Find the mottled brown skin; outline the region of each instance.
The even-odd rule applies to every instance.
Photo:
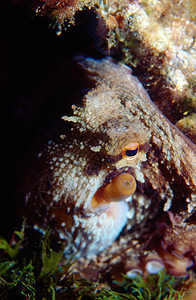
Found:
[[[187,220],[185,215],[181,216],[177,214],[175,216],[170,210],[167,214],[163,215],[157,228],[157,239],[161,240],[160,246],[159,253],[163,260],[167,268],[171,274],[177,277],[184,277],[188,276],[188,269],[195,266],[196,258],[196,234],[195,225],[191,224],[190,220]]]
[[[128,272],[134,264],[143,271],[145,270],[145,258],[150,252],[161,256],[161,240],[153,242],[156,226],[162,214],[169,210],[183,217],[183,228],[187,220],[191,220],[192,228],[195,229],[194,212],[196,204],[196,146],[177,129],[174,125],[169,122],[153,103],[136,77],[132,76],[130,69],[124,65],[116,64],[109,59],[101,60],[81,59],[77,61],[96,83],[95,88],[88,91],[83,100],[83,106],[80,108],[73,106],[74,116],[69,117],[65,116],[65,132],[57,136],[43,146],[37,153],[23,185],[22,192],[25,203],[23,210],[31,223],[40,229],[45,230],[49,225],[52,229],[54,238],[66,241],[65,254],[73,254],[79,257],[75,267],[84,276],[94,280],[100,272],[111,275],[123,272]],[[124,225],[120,229],[113,228],[113,237],[103,252],[104,233],[108,239],[108,227],[101,218],[96,222],[96,218],[106,212],[106,219],[112,215],[115,224],[119,222],[120,209],[111,203],[111,212],[103,207],[94,212],[91,207],[91,200],[97,189],[122,172],[127,172],[133,176],[137,183],[136,191],[129,201],[129,220],[122,220],[127,224],[117,241],[111,243],[119,234]],[[129,143],[134,141],[140,143],[140,151],[136,158],[131,160],[122,157],[122,150]],[[166,230],[164,239],[170,238],[170,230]]]

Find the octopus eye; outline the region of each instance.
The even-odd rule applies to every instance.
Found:
[[[125,146],[121,153],[123,158],[125,158],[131,160],[135,159],[137,156],[139,152],[139,143],[137,142],[133,142]]]

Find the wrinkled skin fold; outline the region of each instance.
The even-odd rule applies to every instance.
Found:
[[[195,234],[196,178],[196,146],[172,124],[166,118],[153,103],[139,81],[132,74],[130,69],[124,65],[116,63],[109,59],[98,60],[78,58],[78,64],[94,83],[94,87],[87,91],[83,98],[81,106],[72,105],[73,115],[63,117],[64,127],[39,147],[37,151],[31,152],[31,159],[27,156],[20,187],[19,187],[21,214],[27,216],[28,222],[41,231],[51,228],[53,239],[65,242],[64,256],[78,257],[75,267],[84,277],[95,280],[100,272],[105,276],[115,276],[123,272],[128,274],[143,273],[155,273],[165,266],[171,274],[178,276],[187,276],[187,269],[195,266],[196,238]],[[124,194],[124,188],[119,190],[118,185],[121,180],[123,185],[130,190]],[[186,247],[182,247],[180,240],[181,233],[186,241]]]

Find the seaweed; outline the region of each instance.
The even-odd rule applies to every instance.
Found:
[[[62,251],[56,251],[51,248],[50,235],[51,231],[49,230],[35,242],[26,246],[28,238],[25,232],[25,225],[23,224],[21,231],[15,231],[9,243],[3,238],[0,238],[0,299],[27,299],[31,300],[38,299],[71,299],[86,300],[91,299],[104,300],[108,299],[112,300],[116,299],[120,300],[127,299],[134,300],[139,299],[143,300],[182,299],[185,293],[186,287],[185,279],[178,279],[168,274],[164,270],[155,275],[143,276],[138,276],[132,279],[125,275],[122,275],[122,281],[103,282],[101,277],[95,282],[91,282],[81,277],[73,268],[74,260],[65,260]]]
[[[155,300],[170,299],[182,299],[185,293],[184,289],[182,287],[184,280],[175,278],[176,277],[169,275],[165,270],[161,270],[158,274],[150,275],[146,277],[138,276],[134,279],[130,279],[130,278],[124,275],[124,281],[116,283],[122,287],[132,295],[131,299],[152,300],[157,299]]]

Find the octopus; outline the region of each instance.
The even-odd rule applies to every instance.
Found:
[[[23,176],[20,186],[19,204],[21,212],[34,229],[44,232],[50,227],[53,241],[63,243],[65,257],[72,257],[76,259],[75,268],[85,278],[96,279],[100,273],[104,276],[116,277],[123,272],[132,277],[145,273],[155,274],[164,268],[177,277],[187,276],[187,270],[196,266],[196,146],[176,127],[167,119],[151,100],[141,83],[132,73],[130,68],[109,58],[100,59],[86,58],[77,58],[77,63],[94,85],[85,90],[81,105],[72,105],[72,115],[62,117],[63,127],[53,127],[53,134],[47,136],[45,141],[38,145],[24,161]]]

